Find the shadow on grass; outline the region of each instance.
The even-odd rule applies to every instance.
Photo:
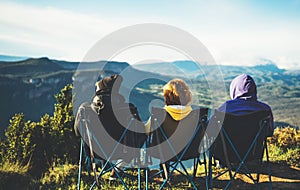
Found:
[[[0,171],[0,188],[1,190],[8,189],[31,189],[35,187],[38,189],[39,185],[38,181],[33,179],[30,175],[17,173],[15,172],[4,172]]]
[[[300,190],[300,172],[299,168],[295,168],[283,163],[271,163],[272,186],[274,190],[283,190],[281,189],[290,190]],[[251,190],[255,189],[255,185],[248,178],[238,174],[236,180],[234,180],[229,189],[236,190],[236,189]],[[194,189],[184,176],[178,174],[174,174],[171,179],[171,184],[171,188],[176,190],[179,189]],[[213,183],[213,190],[223,189],[229,181],[229,176],[219,179],[215,179]],[[260,178],[259,188],[262,190],[269,189],[269,182],[267,174],[263,172]],[[201,176],[196,177],[194,181],[198,189],[206,189],[205,176],[201,175]],[[149,179],[148,189],[150,190],[159,188],[162,182],[159,180]],[[125,180],[132,189],[137,189],[137,180]],[[119,187],[122,185],[119,183],[115,183],[107,184],[107,180],[101,180],[108,185],[104,187],[108,187],[112,188],[115,187]],[[145,189],[145,182],[146,181],[142,180],[142,188]],[[170,186],[166,185],[164,189],[168,189]],[[143,172],[142,174],[142,179],[145,177]]]
[[[290,165],[283,163],[270,163],[271,172],[272,180],[272,184],[273,190],[283,190],[281,189],[290,190],[296,190],[300,189],[300,168],[288,166]],[[255,189],[255,185],[248,178],[243,176],[239,174],[237,174],[236,180],[233,181],[229,189],[235,190],[236,189],[241,189],[250,190]],[[223,189],[229,181],[229,176],[227,175],[226,177],[215,179],[213,183],[213,189]],[[268,189],[269,189],[270,185],[267,173],[263,172],[260,178],[259,188],[263,190]]]

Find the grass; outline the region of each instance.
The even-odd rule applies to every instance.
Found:
[[[2,172],[6,172],[8,173],[12,172],[22,174],[26,174],[27,171],[29,166],[27,165],[24,166],[17,162],[18,163],[11,163],[7,161],[3,163],[0,166],[0,171]]]
[[[271,163],[271,169],[273,185],[274,189],[289,189],[293,190],[300,189],[300,170],[299,166],[300,158],[299,135],[299,131],[292,128],[279,128],[274,131],[274,136],[268,140],[269,146],[269,155]],[[0,165],[0,189],[66,189],[70,190],[77,189],[78,165],[66,163],[61,165],[53,166],[38,179],[31,176],[28,171],[29,165],[24,166],[18,163],[5,162]],[[176,172],[172,180],[172,189],[193,189],[192,187],[183,176]],[[109,172],[100,179],[101,184],[101,188],[94,188],[97,189],[124,189],[120,182],[111,182],[108,180]],[[238,181],[233,184],[233,189],[249,189],[253,188],[248,180],[237,174]],[[81,189],[89,189],[89,187],[93,181],[93,174],[89,175],[87,171],[83,171],[81,178]],[[198,168],[197,175],[195,182],[197,187],[205,187],[205,177],[204,167],[202,166]],[[136,178],[134,179],[125,178],[124,180],[130,189],[138,189],[138,186]],[[149,189],[158,189],[161,183],[151,179],[148,186]],[[263,173],[262,178],[263,183],[262,187],[267,187],[268,177]],[[218,181],[217,185],[225,183],[228,177],[225,176]],[[133,175],[137,176],[137,171],[128,171]],[[142,187],[145,188],[145,181],[142,181]],[[142,171],[142,179],[144,179],[144,174]]]
[[[277,146],[271,145],[270,147],[269,145],[269,149],[270,155],[269,153],[270,160],[271,162],[278,163],[286,163],[292,166],[294,166],[299,167],[300,153],[300,148],[290,148],[285,150]]]
[[[51,168],[45,173],[41,179],[34,179],[29,175],[27,174],[26,167],[23,167],[18,164],[6,163],[5,166],[1,167],[0,174],[0,189],[63,189],[73,190],[77,189],[77,179],[78,165],[68,164],[59,165]],[[172,189],[178,190],[181,189],[193,189],[183,176],[179,175],[174,175],[172,182]],[[94,188],[97,189],[124,189],[120,182],[115,182],[113,183],[108,180],[108,175],[106,175],[100,179],[101,184],[101,188]],[[88,172],[84,171],[81,177],[81,189],[88,189],[91,184],[93,179],[93,175],[89,176]],[[197,172],[196,187],[205,187],[204,174],[204,168],[201,166]],[[125,178],[125,183],[128,185],[129,189],[137,189],[137,180]],[[151,189],[158,189],[160,184],[160,183],[154,181],[150,181],[148,188]],[[277,154],[281,155],[282,151],[278,151],[276,154],[272,154],[275,162],[277,162],[283,158],[281,157],[276,157]],[[243,185],[243,187],[247,185],[247,181],[237,183],[237,185]],[[285,171],[284,175],[289,179],[289,173]],[[292,188],[294,184],[289,183],[291,188],[296,190],[298,188]],[[273,169],[274,171],[277,167],[279,171],[281,168],[277,165]],[[143,180],[142,184],[143,190],[145,186],[145,183]],[[272,149],[271,152],[276,149]],[[224,177],[222,180],[226,180]],[[278,158],[278,160],[274,159]]]
[[[18,163],[11,163],[6,161],[0,165],[0,189],[34,189],[38,188],[39,180],[34,178],[30,175],[28,173],[28,165],[24,166]]]
[[[63,164],[65,165],[61,165],[54,167],[50,168],[44,175],[40,181],[43,188],[41,189],[51,189],[54,187],[59,187],[63,189],[66,189],[64,188],[74,185],[72,184],[76,184],[76,180],[75,176],[76,176],[78,170],[78,166],[77,165],[67,164]]]

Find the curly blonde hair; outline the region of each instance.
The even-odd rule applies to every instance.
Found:
[[[192,98],[192,94],[187,84],[181,79],[173,79],[167,83],[163,88],[163,92],[165,104],[168,105],[187,105],[191,102]]]

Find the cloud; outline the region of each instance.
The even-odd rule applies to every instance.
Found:
[[[126,17],[126,5],[117,8],[106,3],[106,7],[99,11],[89,12],[85,14],[81,12],[54,7],[42,7],[0,2],[0,53],[24,56],[31,56],[35,57],[45,55],[51,58],[80,61],[91,47],[99,40],[105,36],[123,27],[135,24],[150,22],[164,23],[178,27],[190,33],[199,39],[209,50],[219,64],[236,65],[255,65],[260,58],[267,58],[274,61],[280,68],[300,68],[300,54],[299,49],[300,39],[298,35],[300,31],[299,18],[282,18],[277,15],[265,14],[262,9],[257,9],[253,6],[239,1],[196,1],[192,0],[185,3],[171,4],[165,4],[152,11],[156,14],[150,15],[151,10],[143,11],[147,6],[139,5],[137,12],[127,13],[131,16]],[[169,51],[153,51],[153,54],[149,54],[150,49],[145,50],[141,48],[135,52],[131,51],[121,54],[118,58],[135,62],[154,59],[175,59],[181,56]],[[115,17],[112,12],[117,10]],[[154,9],[156,4],[149,8]],[[171,9],[165,10],[166,6]],[[166,55],[157,55],[163,53]]]
[[[208,48],[214,57],[217,63],[229,65],[256,65],[261,58],[267,58],[273,60],[280,68],[291,68],[297,65],[300,69],[300,49],[299,51],[300,40],[299,36],[300,30],[300,17],[287,16],[282,12],[278,13],[273,11],[272,4],[262,6],[258,3],[242,1],[207,1],[204,3],[200,1],[196,1],[190,5],[190,10],[193,14],[193,20],[187,19],[185,23],[193,34]],[[284,9],[286,14],[290,9]]]
[[[215,58],[217,63],[221,64],[232,65],[256,65],[261,58],[267,58],[273,61],[281,68],[287,68],[291,69],[296,67],[300,68],[300,53],[299,49],[300,39],[297,37],[300,32],[300,28],[298,28],[293,26],[282,29],[284,28],[265,29],[257,28],[256,30],[242,31],[237,30],[231,33],[225,33],[217,35],[210,35],[206,41],[206,45],[210,50]]]
[[[9,3],[0,3],[0,23],[1,29],[0,40],[7,43],[11,42],[13,44],[20,44],[20,49],[16,48],[16,52],[22,55],[22,49],[26,44],[32,51],[32,55],[38,54],[42,48],[45,53],[54,58],[61,58],[75,60],[80,60],[88,49],[91,46],[98,40],[106,34],[117,28],[109,19],[101,19],[91,16],[51,7],[45,7],[39,8],[35,7]],[[6,47],[0,46],[0,51],[5,51]]]

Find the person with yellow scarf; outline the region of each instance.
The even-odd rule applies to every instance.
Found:
[[[177,79],[177,78],[169,81],[163,88],[164,103],[165,103],[164,109],[167,111],[174,120],[179,121],[189,115],[189,114],[192,110],[192,108],[190,104],[192,100],[192,94],[188,86],[182,79]],[[165,176],[161,176],[165,179],[167,179],[167,175],[169,171],[169,163],[167,162],[163,164],[160,164],[161,169],[165,170],[164,171]],[[146,132],[148,135],[152,132],[150,130],[151,122],[151,118],[145,123]]]
[[[163,88],[163,93],[165,105],[164,108],[171,116],[174,120],[179,121],[186,117],[192,110],[192,108],[190,104],[192,100],[192,94],[187,84],[181,79],[171,79]],[[150,132],[151,118],[145,123],[146,129],[146,133],[149,134]]]

